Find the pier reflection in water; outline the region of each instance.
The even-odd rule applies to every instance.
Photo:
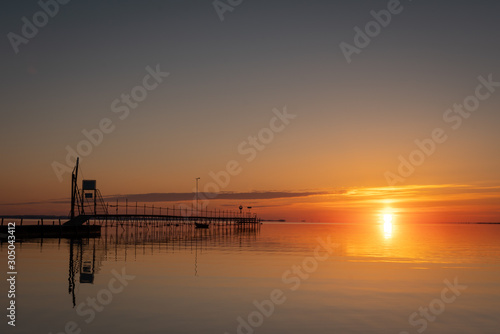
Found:
[[[126,262],[132,257],[133,262],[137,260],[138,253],[144,255],[149,254],[182,251],[194,252],[194,260],[193,269],[194,275],[198,277],[198,254],[212,247],[218,248],[231,247],[248,247],[251,242],[256,240],[261,228],[261,224],[212,224],[210,229],[196,228],[191,223],[131,222],[114,222],[104,226],[100,237],[78,238],[69,238],[69,250],[68,291],[71,295],[73,306],[76,306],[76,296],[77,284],[93,284],[95,274],[100,272],[103,261],[111,260],[116,261],[122,259]],[[43,246],[43,238],[39,244]]]

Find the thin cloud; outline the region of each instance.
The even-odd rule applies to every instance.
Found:
[[[200,200],[204,199],[219,200],[262,200],[269,199],[292,198],[315,196],[329,194],[325,191],[293,192],[267,191],[265,192],[233,192],[211,193],[206,193],[200,192],[199,195]],[[148,193],[146,194],[135,194],[117,195],[105,196],[104,198],[111,201],[126,198],[130,201],[143,202],[177,202],[194,200],[196,197],[195,193]]]

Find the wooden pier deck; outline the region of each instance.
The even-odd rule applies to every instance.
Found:
[[[23,224],[24,216],[1,216],[0,234],[6,234],[8,230],[7,222],[16,221],[15,232],[16,237],[23,238],[44,237],[48,238],[53,237],[69,237],[81,235],[88,235],[100,236],[101,228],[116,223],[127,223],[132,225],[136,224],[141,226],[145,223],[154,223],[158,225],[171,225],[169,224],[193,225],[200,223],[211,225],[260,225],[262,221],[255,215],[244,215],[224,213],[225,214],[216,214],[215,210],[211,215],[208,211],[205,215],[188,216],[182,215],[128,214],[108,214],[86,215],[79,215],[71,219],[65,218],[49,219],[45,216],[36,217],[31,215],[27,220],[38,222],[35,224]]]

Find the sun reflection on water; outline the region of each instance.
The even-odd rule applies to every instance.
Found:
[[[389,222],[385,221],[383,227],[384,233],[384,237],[387,239],[392,237],[392,228],[393,230],[392,222]]]
[[[384,238],[387,239],[392,238],[393,226],[392,222],[393,220],[393,214],[389,213],[384,213],[383,216],[383,226]]]

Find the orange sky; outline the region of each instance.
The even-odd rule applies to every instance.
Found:
[[[399,221],[499,221],[500,144],[500,84],[497,4],[455,3],[452,16],[448,4],[414,3],[348,62],[339,45],[354,42],[354,26],[363,26],[370,17],[373,3],[293,2],[283,5],[252,2],[221,23],[211,7],[168,0],[163,4],[102,5],[108,10],[96,11],[92,3],[75,4],[27,44],[21,44],[16,54],[6,39],[2,51],[3,97],[0,107],[0,142],[0,214],[68,214],[69,206],[53,202],[69,200],[71,172],[77,154],[81,159],[80,178],[95,179],[104,196],[134,197],[138,202],[147,194],[194,193],[195,178],[200,177],[200,191],[227,193],[209,204],[222,208],[252,205],[262,217],[314,221],[370,221],[387,206],[396,212]],[[36,3],[12,2],[4,20],[5,31],[20,31],[21,18],[39,9]],[[150,204],[168,206],[180,199],[155,199]],[[92,13],[92,20],[82,13]],[[262,195],[241,195],[256,192]]]

